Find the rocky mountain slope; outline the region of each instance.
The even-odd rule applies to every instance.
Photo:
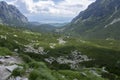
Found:
[[[3,24],[14,25],[14,26],[18,25],[22,25],[22,26],[27,23],[28,23],[28,19],[14,6],[12,5],[10,5],[3,1],[1,1],[0,4],[0,23]]]
[[[120,26],[119,27],[120,23],[120,1],[118,0],[96,0],[95,2],[88,6],[88,8],[84,11],[80,12],[80,14],[73,19],[71,23],[65,30],[70,32],[72,33],[76,33],[83,37],[88,38],[100,38],[104,39],[108,38],[115,39],[120,39],[120,36],[117,34],[120,34],[120,30],[119,32]]]

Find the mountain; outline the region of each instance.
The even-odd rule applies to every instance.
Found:
[[[37,26],[42,24],[43,23],[37,22],[29,22],[29,24]]]
[[[97,38],[109,38],[105,40],[104,39],[92,40],[84,39],[80,37],[73,37],[69,35],[64,35],[53,33],[54,34],[49,33],[45,33],[51,31],[52,33],[52,30],[57,27],[52,26],[49,24],[43,24],[36,22],[28,22],[26,18],[26,20],[18,18],[12,13],[11,12],[11,16],[3,14],[4,10],[3,8],[0,13],[4,15],[9,17],[7,17],[1,18],[1,22],[9,25],[0,25],[0,80],[120,80],[120,41],[111,39],[113,40],[110,39],[115,37],[111,35],[107,37],[108,34],[103,36],[97,36],[99,34],[98,30],[103,31],[105,28],[107,32],[108,31],[112,29],[111,28],[115,31],[119,30],[119,14],[117,13],[119,10],[118,5],[115,9],[114,14],[113,15],[111,11],[112,16],[110,18],[110,13],[105,12],[106,16],[102,17],[101,15],[97,15],[99,14],[101,9],[107,8],[108,10],[107,6],[105,5],[109,5],[118,4],[119,1],[115,3],[112,3],[116,0],[105,0],[102,2],[98,0],[97,1],[88,7],[88,9],[82,12],[75,18],[74,18],[70,24],[67,24],[67,27],[58,28],[57,32],[67,30],[66,32],[70,32],[70,34],[75,35],[81,35],[82,37]],[[26,25],[20,27],[25,27],[23,28],[10,27],[8,26],[14,24],[14,26],[18,24],[22,23]],[[100,9],[96,7],[103,5],[107,7],[105,7]],[[101,32],[100,35],[107,33],[105,32]],[[112,31],[111,34],[115,33],[114,36],[117,33]],[[83,18],[83,14],[88,17]],[[33,32],[31,31],[38,31],[40,33]],[[6,4],[5,2],[1,2],[2,4]],[[112,28],[115,26],[117,28]],[[25,28],[27,28],[28,28],[27,31]],[[115,38],[118,39],[118,36]],[[109,19],[108,21],[105,19]],[[50,27],[54,27],[53,29]],[[99,11],[98,13],[96,12]],[[90,13],[87,12],[92,12]],[[96,32],[96,36],[95,35]]]
[[[37,32],[50,33],[48,32],[52,33],[50,32],[56,32],[54,31],[58,28],[50,24],[45,24],[36,22],[32,23],[34,22],[30,23],[27,25],[27,28],[32,31]]]
[[[52,25],[56,27],[62,27],[68,24],[67,22],[65,23],[47,23],[51,25]]]
[[[6,2],[2,1],[0,3],[0,23],[3,24],[10,26],[16,27],[19,28],[30,29],[28,30],[39,32],[51,32],[55,31],[56,27],[50,24],[45,24],[37,22],[29,22],[27,18],[27,17],[24,16],[15,6],[7,4]]]
[[[117,34],[120,34],[120,25],[119,27],[120,23],[120,0],[96,0],[95,2],[90,5],[89,5],[87,9],[83,11],[70,22],[72,23],[68,26],[67,26],[65,30],[71,33],[72,34],[78,35],[86,38],[92,38],[107,39],[105,38],[114,39],[120,39],[120,36]]]
[[[18,25],[16,26],[21,25],[19,26],[23,25],[22,26],[27,23],[28,23],[28,19],[14,6],[12,5],[10,5],[3,1],[1,1],[0,4],[0,23],[3,24],[14,25],[14,26]]]

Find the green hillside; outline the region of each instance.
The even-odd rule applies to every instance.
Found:
[[[25,76],[25,75],[29,77],[29,80],[93,80],[94,77],[94,80],[119,80],[120,72],[119,64],[120,58],[120,44],[119,46],[120,41],[113,40],[107,39],[109,40],[84,40],[80,38],[76,38],[69,36],[60,35],[56,34],[46,34],[30,32],[31,31],[26,30],[11,28],[6,26],[0,25],[0,55],[4,56],[5,55],[18,55],[23,59],[24,63],[20,64],[25,68],[21,69],[23,70],[19,69],[14,70],[12,75],[15,76]],[[29,73],[29,74],[24,71],[29,68],[33,70]],[[103,67],[106,67],[104,72]],[[54,60],[51,62],[49,61]]]
[[[87,9],[83,11],[71,21],[70,25],[67,25],[65,28],[64,32],[69,32],[69,34],[73,35],[82,36],[82,37],[90,39],[90,38],[99,39],[105,39],[109,38],[114,39],[120,39],[120,35],[119,37],[120,31],[119,32],[120,26],[120,1],[118,0],[96,0],[95,2],[90,5],[89,5]]]

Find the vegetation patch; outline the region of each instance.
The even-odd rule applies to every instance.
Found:
[[[9,49],[2,47],[0,47],[0,56],[12,55],[13,54]]]

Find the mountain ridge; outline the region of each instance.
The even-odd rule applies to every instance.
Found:
[[[119,30],[117,29],[120,29],[120,13],[119,15],[120,11],[120,1],[118,0],[96,0],[95,2],[90,5],[89,5],[87,9],[83,11],[71,21],[70,25],[66,27],[66,29],[64,31],[72,32],[71,35],[74,33],[83,37],[88,38],[94,38],[105,39],[107,38],[120,39],[119,35],[117,34],[120,34]]]
[[[0,4],[0,23],[2,24],[13,25],[11,26],[22,25],[22,26],[27,23],[28,23],[28,21],[27,17],[24,16],[15,6],[7,4],[5,1],[1,1]]]

